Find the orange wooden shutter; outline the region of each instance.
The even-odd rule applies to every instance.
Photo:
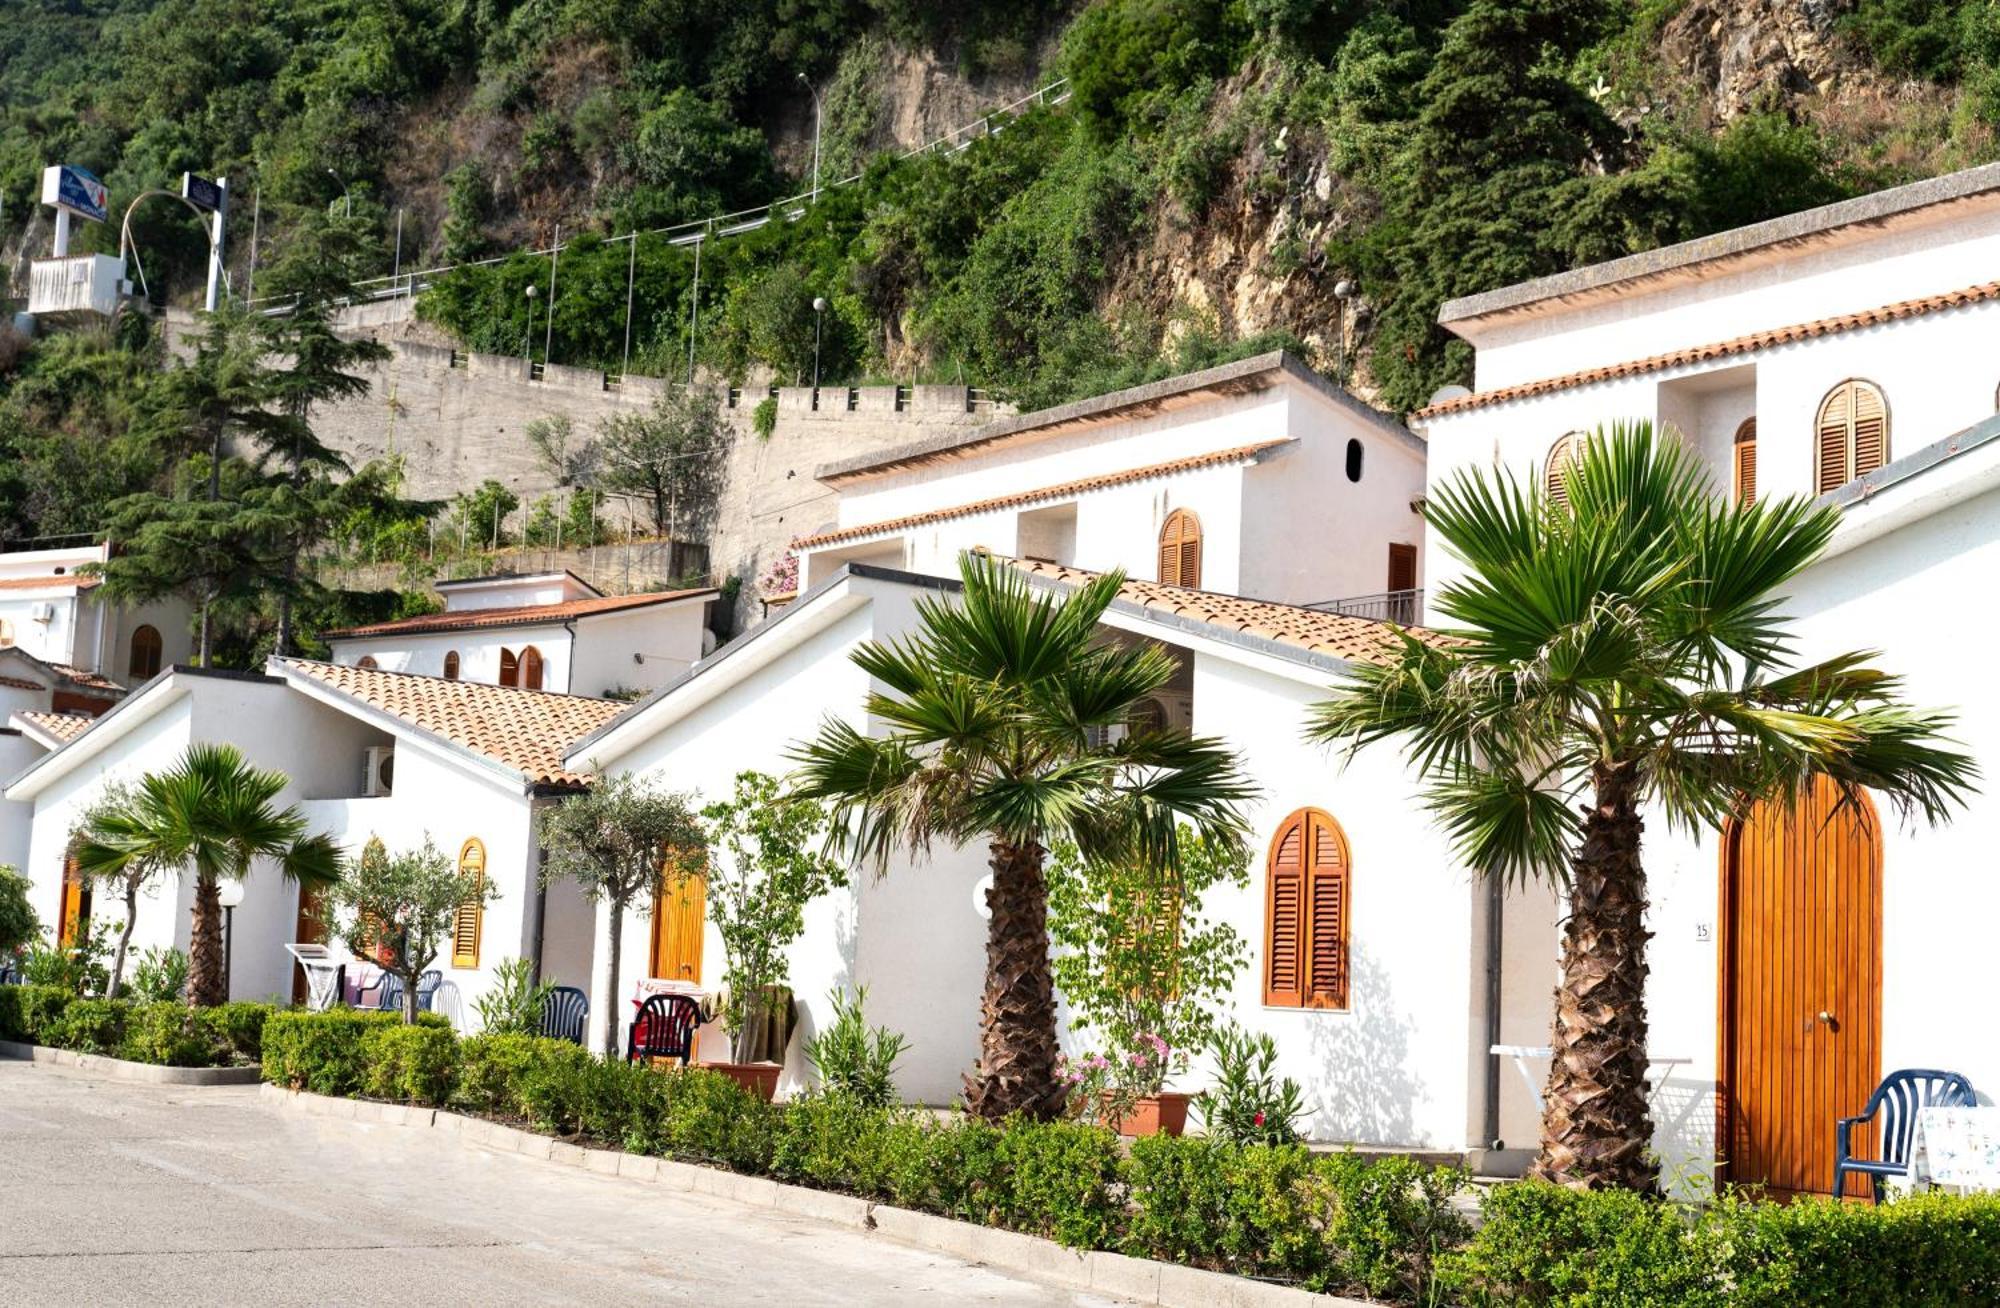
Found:
[[[1853,415],[1853,476],[1860,477],[1879,469],[1888,461],[1888,436],[1886,408],[1880,391],[1867,382],[1850,383],[1853,391],[1852,407]]]
[[[1551,449],[1546,468],[1546,487],[1548,499],[1552,506],[1566,510],[1570,502],[1567,480],[1569,469],[1574,460],[1579,434],[1571,433],[1561,438]]]
[[[1170,513],[1160,533],[1158,578],[1161,583],[1195,589],[1200,587],[1202,535],[1199,519],[1188,510],[1178,509]]]
[[[89,904],[86,884],[75,856],[71,854],[65,861],[58,918],[59,927],[58,946],[65,949],[77,944],[88,931]]]
[[[1310,810],[1307,817],[1310,860],[1306,871],[1308,891],[1309,989],[1305,1000],[1311,1007],[1346,1008],[1348,981],[1347,953],[1349,885],[1347,848],[1344,836],[1329,815]]]
[[[1842,485],[1850,479],[1849,442],[1852,414],[1853,387],[1851,383],[1841,385],[1828,395],[1821,407],[1817,428],[1815,487],[1816,493],[1824,494]]]
[[[1752,418],[1744,422],[1736,433],[1734,447],[1734,471],[1736,500],[1745,506],[1755,504],[1757,492],[1757,471],[1756,420]]]
[[[1296,1007],[1303,1004],[1305,993],[1305,863],[1307,814],[1303,811],[1289,816],[1274,838],[1268,868],[1266,957],[1263,996],[1266,1005]]]
[[[460,671],[460,656],[456,650],[446,652],[443,662],[443,678],[454,680],[459,679]]]
[[[513,651],[503,648],[500,654],[500,667],[498,684],[505,686],[518,686],[519,660]]]
[[[1408,544],[1391,543],[1388,547],[1389,553],[1387,590],[1391,592],[1409,591],[1416,589],[1416,547]]]
[[[706,881],[703,875],[689,873],[683,876],[668,876],[655,903],[651,975],[656,978],[700,982],[702,978]]]
[[[474,969],[479,966],[480,942],[484,900],[483,889],[486,854],[483,842],[477,838],[470,838],[462,847],[458,863],[460,875],[468,882],[470,894],[457,908],[452,935],[452,967]]]
[[[519,664],[520,674],[519,685],[526,689],[540,690],[543,686],[544,659],[537,647],[529,646],[522,651]]]

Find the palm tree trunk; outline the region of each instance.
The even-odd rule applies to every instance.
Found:
[[[1595,803],[1586,816],[1583,842],[1574,862],[1543,1119],[1541,1149],[1531,1174],[1574,1188],[1621,1187],[1649,1194],[1658,1192],[1657,1164],[1651,1152],[1653,1129],[1645,1077],[1647,1065],[1645,878],[1640,853],[1643,823],[1636,810],[1637,770],[1630,764],[1594,768]]]
[[[124,925],[115,950],[113,964],[106,992],[106,999],[117,999],[120,990],[123,970],[129,950],[129,943],[135,931],[136,921],[138,884],[128,878],[124,898],[126,912]]]
[[[1038,843],[1016,845],[996,839],[990,846],[989,864],[993,879],[987,894],[989,917],[986,981],[981,1014],[981,1054],[979,1064],[965,1079],[967,1108],[976,1116],[995,1122],[1017,1112],[1038,1120],[1050,1120],[1061,1114],[1068,1092],[1057,1076],[1056,1006],[1046,926],[1047,888],[1043,870],[1044,851]]]
[[[195,1007],[212,1007],[227,1001],[223,970],[222,916],[218,883],[212,874],[202,873],[197,875],[191,936],[188,993],[190,1004]]]
[[[615,1059],[619,1053],[618,1029],[619,1017],[617,1005],[622,947],[622,922],[625,903],[615,898],[610,903],[610,934],[607,959],[608,965],[603,1011],[606,1027],[603,1052],[607,1061]]]

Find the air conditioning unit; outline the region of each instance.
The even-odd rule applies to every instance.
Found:
[[[55,614],[53,601],[41,600],[33,603],[30,609],[31,620],[38,623],[48,623],[52,621]]]
[[[394,746],[368,746],[364,752],[364,774],[362,786],[364,797],[385,797],[393,793]]]

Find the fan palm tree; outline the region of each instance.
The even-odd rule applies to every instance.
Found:
[[[1857,652],[1794,668],[1780,596],[1830,541],[1839,512],[1799,499],[1726,504],[1713,494],[1706,472],[1686,447],[1640,423],[1595,434],[1566,473],[1567,508],[1536,482],[1464,471],[1431,494],[1425,512],[1431,529],[1469,568],[1435,595],[1435,609],[1452,623],[1443,641],[1404,636],[1400,656],[1385,666],[1359,666],[1314,713],[1310,735],[1354,749],[1394,737],[1425,780],[1426,800],[1468,864],[1514,882],[1537,877],[1566,891],[1568,905],[1537,1175],[1570,1185],[1657,1189],[1646,1088],[1646,878],[1641,856],[1642,814],[1657,814],[1676,830],[1716,829],[1761,799],[1801,795],[1822,776],[1854,803],[1865,789],[1933,823],[1947,819],[1978,777],[1973,761],[1944,736],[1953,717],[1903,704],[1897,681]]]
[[[274,860],[285,879],[313,889],[339,881],[342,855],[326,835],[307,835],[305,818],[296,806],[278,810],[273,804],[289,780],[280,772],[252,767],[232,745],[195,744],[168,770],[143,776],[127,804],[96,810],[80,833],[75,852],[81,871],[95,878],[111,878],[163,869],[192,869],[196,879],[187,992],[191,1005],[210,1006],[226,1002],[219,883],[244,877],[258,857]]]
[[[1057,1076],[1056,1012],[1046,921],[1045,857],[1051,840],[1073,840],[1087,855],[1144,857],[1161,869],[1176,867],[1176,821],[1184,820],[1205,838],[1238,842],[1244,829],[1237,806],[1252,794],[1230,749],[1176,730],[1140,730],[1107,744],[1098,730],[1122,724],[1175,673],[1173,658],[1156,646],[1121,646],[1097,640],[1097,623],[1123,583],[1120,573],[1097,577],[1062,598],[1033,592],[1026,575],[1005,562],[970,554],[961,560],[962,600],[921,600],[917,629],[897,642],[866,642],[851,657],[883,688],[868,697],[867,710],[889,733],[873,738],[842,722],[827,722],[817,739],[795,751],[794,794],[830,803],[837,845],[881,868],[897,848],[921,856],[934,841],[987,844],[992,877],[979,1063],[966,1080],[967,1106],[993,1121],[1016,1112],[1047,1119],[1061,1111],[1067,1092]]]

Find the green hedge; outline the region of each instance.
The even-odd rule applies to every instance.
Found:
[[[134,1003],[124,1000],[78,998],[58,986],[0,986],[0,1038],[160,1065],[184,1067],[226,1066],[259,1062],[262,1055],[262,1031],[274,1008],[268,1004],[241,1002],[194,1010],[177,1001]]]
[[[1699,1215],[1624,1193],[1582,1194],[1531,1182],[1488,1190],[1476,1234],[1451,1205],[1466,1179],[1461,1171],[1284,1146],[1234,1146],[1199,1138],[1147,1138],[1126,1148],[1104,1129],[1073,1123],[991,1125],[814,1094],[769,1106],[724,1077],[697,1069],[673,1075],[602,1060],[569,1043],[524,1036],[457,1037],[443,1024],[404,1028],[393,1014],[274,1014],[265,1032],[265,1078],[280,1085],[453,1107],[624,1150],[709,1163],[1061,1241],[1390,1302],[1480,1305],[1746,1305],[1955,1304],[2000,1302],[2000,1197],[1923,1197],[1885,1206],[1724,1202]]]

